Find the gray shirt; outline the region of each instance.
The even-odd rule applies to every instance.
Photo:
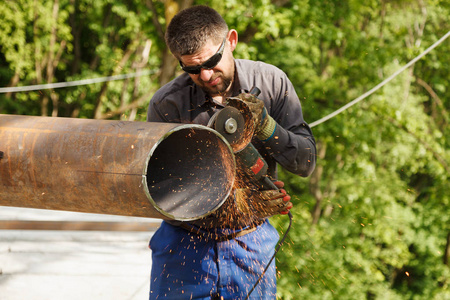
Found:
[[[314,170],[316,153],[314,137],[309,127],[303,118],[301,104],[292,84],[284,72],[269,64],[247,60],[235,59],[237,77],[235,81],[233,97],[244,91],[248,91],[255,86],[261,89],[261,94],[257,97],[264,101],[266,109],[278,124],[273,137],[264,143],[254,138],[253,143],[267,161],[270,167],[270,175],[275,176],[275,161],[292,173],[302,176],[307,176]],[[214,102],[211,97],[205,94],[202,89],[196,86],[186,72],[158,90],[151,100],[148,111],[147,120],[153,122],[192,123],[206,125],[213,114],[224,107],[220,104]]]
[[[305,177],[311,174],[315,167],[316,157],[315,141],[310,128],[304,120],[300,101],[287,75],[277,67],[261,62],[239,59],[235,59],[236,72],[232,96],[237,96],[241,92],[248,92],[253,87],[257,87],[262,91],[258,98],[263,100],[268,113],[277,123],[274,135],[268,140],[263,142],[254,137],[252,142],[270,166],[267,174],[276,179],[276,162],[292,173]],[[206,125],[215,112],[219,111],[223,106],[217,103],[192,81],[188,74],[184,73],[165,85],[156,92],[150,102],[146,121],[154,122],[191,123]]]

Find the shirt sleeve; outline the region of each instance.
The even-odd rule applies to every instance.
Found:
[[[167,99],[158,92],[151,98],[149,106],[147,112],[147,122],[161,122],[176,123],[180,123],[180,116],[179,109],[176,102],[171,100]]]
[[[155,103],[152,98],[152,100],[150,102],[147,112],[147,122],[166,122],[168,121],[164,119],[162,115],[157,108]]]
[[[304,177],[308,176],[313,172],[316,162],[316,144],[311,129],[304,120],[300,101],[292,84],[284,72],[280,77],[274,79],[272,90],[274,93],[269,101],[265,101],[268,112],[277,123],[274,133],[271,138],[263,142],[264,146],[271,156],[285,169],[293,173]]]

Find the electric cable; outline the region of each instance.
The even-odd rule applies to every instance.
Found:
[[[248,300],[251,294],[255,289],[256,288],[270,266],[276,255],[280,249],[284,242],[290,230],[292,225],[292,221],[293,217],[291,212],[289,210],[288,214],[289,218],[289,224],[287,229],[282,238],[278,244],[271,258],[267,264],[265,268],[255,283],[252,288],[248,293],[245,299],[246,300]]]
[[[308,125],[312,128],[330,119],[356,104],[375,92],[401,73],[431,51],[445,40],[450,34],[450,30],[442,37],[436,42],[419,55],[413,59],[389,77],[383,81],[367,92],[330,114]]]
[[[53,83],[35,85],[14,87],[6,87],[0,88],[0,94],[5,93],[11,93],[29,91],[33,91],[47,89],[52,89],[70,87],[85,85],[96,83],[100,83],[110,81],[114,81],[132,78],[144,76],[154,74],[156,71],[149,70],[137,71],[139,72],[118,75],[102,77],[97,78],[87,79],[72,81]]]

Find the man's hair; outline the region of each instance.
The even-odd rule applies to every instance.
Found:
[[[215,43],[220,43],[225,37],[228,31],[228,27],[222,16],[215,10],[207,6],[200,5],[184,9],[174,16],[167,28],[165,36],[166,43],[173,55],[179,59],[182,55],[189,55],[197,53],[206,44],[208,40],[212,40]]]

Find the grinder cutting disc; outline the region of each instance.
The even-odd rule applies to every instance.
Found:
[[[243,141],[245,137],[244,131],[245,129],[245,121],[243,116],[239,110],[231,106],[227,106],[221,110],[215,118],[214,129],[222,135],[228,141],[232,148],[234,152],[241,150]]]
[[[238,142],[232,146],[235,153],[240,151],[246,148],[246,147],[251,141],[254,134],[255,126],[252,113],[251,113],[250,109],[246,103],[237,97],[231,97],[227,99],[227,107],[233,107],[238,110],[240,114],[244,119],[245,125],[242,127],[243,131],[240,138]]]

